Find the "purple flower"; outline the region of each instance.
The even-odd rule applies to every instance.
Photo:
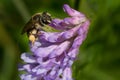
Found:
[[[85,39],[87,34],[90,22],[89,21],[85,16],[85,15],[71,8],[66,4],[63,6],[64,12],[66,12],[69,16],[69,17],[62,19],[54,19],[50,24],[50,26],[56,29],[62,31],[60,32],[49,32],[41,31],[41,33],[38,37],[38,40],[34,43],[34,47],[33,45],[30,45],[30,47],[32,54],[24,53],[21,56],[21,57],[24,61],[26,64],[21,65],[18,70],[22,70],[27,72],[26,73],[21,75],[21,80],[73,80],[72,78],[72,74],[71,67],[73,62],[78,54],[79,48],[82,43]]]

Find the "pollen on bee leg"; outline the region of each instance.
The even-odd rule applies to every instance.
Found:
[[[29,39],[32,44],[33,46],[36,39],[35,36],[31,34],[30,36],[29,34]]]
[[[35,30],[34,28],[31,32],[31,34],[36,34],[37,32],[36,28]]]

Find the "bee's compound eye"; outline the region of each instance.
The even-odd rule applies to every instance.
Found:
[[[43,12],[41,16],[41,21],[42,23],[47,25],[48,24],[52,21],[51,16],[49,13],[45,12]]]
[[[51,14],[47,12],[43,12],[42,15],[42,17],[50,17],[51,15]]]

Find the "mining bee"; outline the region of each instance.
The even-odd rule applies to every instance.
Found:
[[[40,35],[40,30],[42,30],[42,27],[45,25],[49,24],[52,20],[51,15],[49,13],[45,12],[41,13],[43,14],[38,13],[34,14],[31,18],[25,25],[22,31],[22,34],[27,33],[28,39],[29,37],[29,40],[32,44],[33,45],[35,41],[35,39],[36,41],[39,33]]]

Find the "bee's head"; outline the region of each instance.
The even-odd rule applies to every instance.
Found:
[[[42,22],[45,24],[49,24],[52,20],[51,15],[49,13],[45,12],[43,12],[41,18]]]
[[[42,14],[38,13],[32,16],[32,21],[35,22],[39,22],[41,15]]]

